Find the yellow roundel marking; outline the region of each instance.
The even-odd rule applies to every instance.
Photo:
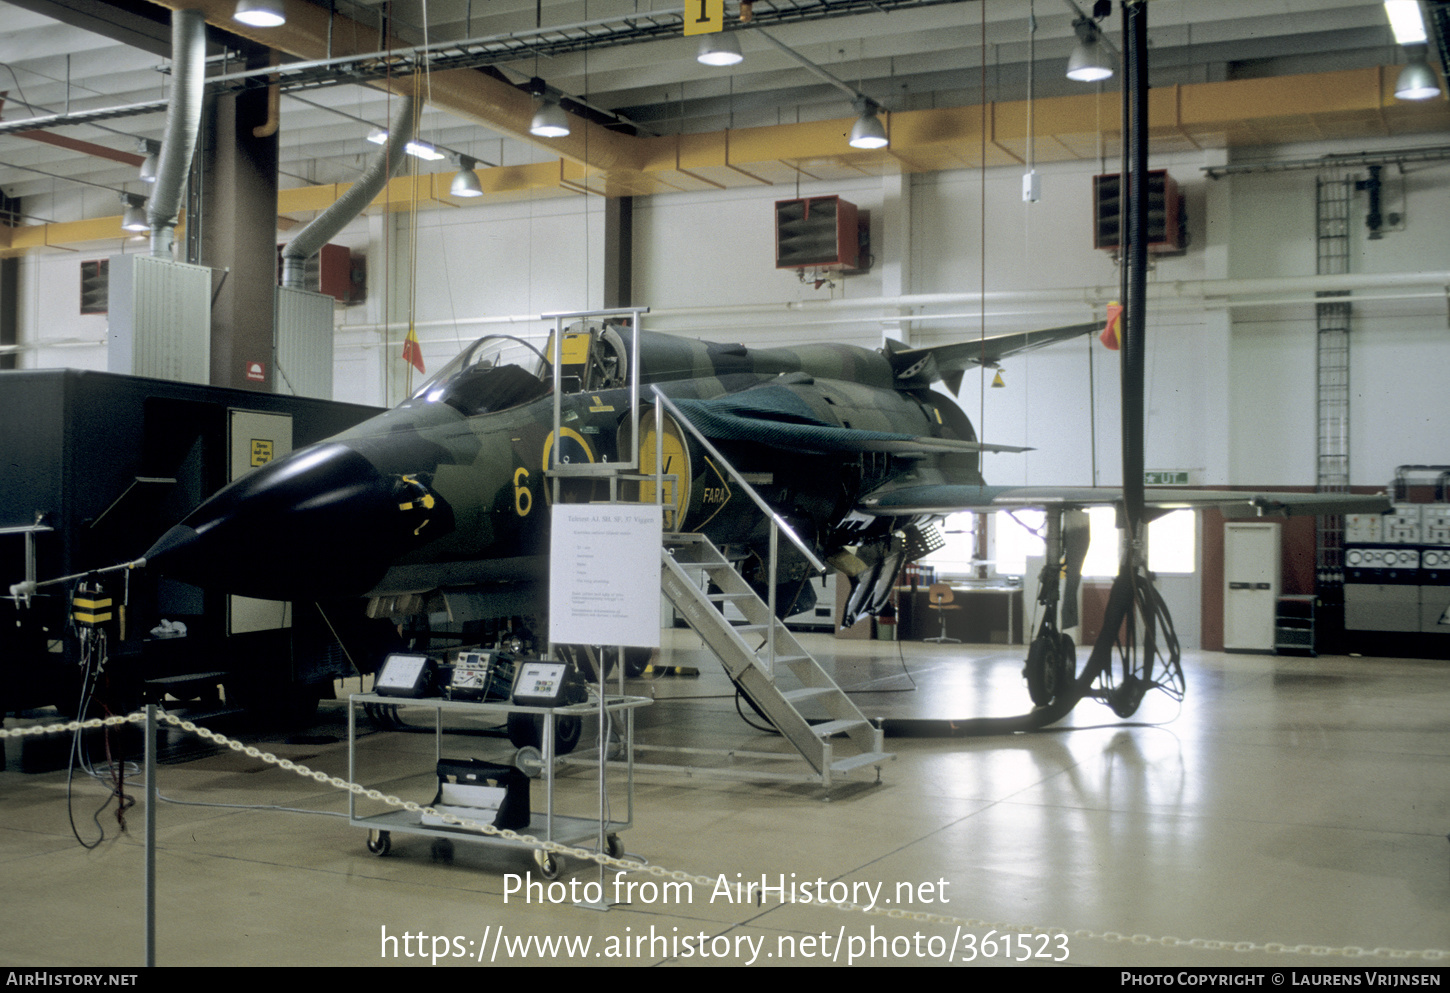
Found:
[[[522,517],[528,515],[532,508],[532,494],[527,484],[529,473],[525,467],[519,467],[515,472],[513,478],[515,510],[518,516]],[[521,477],[525,482],[520,483]]]
[[[665,525],[667,530],[680,530],[683,517],[688,509],[692,476],[689,452],[681,429],[672,416],[666,413],[660,446],[662,458],[661,474],[677,476],[675,480],[663,480],[663,501],[657,501],[655,483],[646,481],[640,485],[640,503],[662,502],[667,509]],[[641,417],[643,424],[639,455],[641,476],[656,473],[656,436],[654,414],[648,413]]]
[[[573,461],[575,454],[581,451],[587,462],[592,464],[595,460],[593,453],[588,443],[583,436],[572,428],[562,427],[559,432],[564,441],[561,447],[562,458],[560,460],[561,464]],[[550,458],[555,440],[555,435],[552,431],[547,437],[543,447],[542,462],[542,468],[547,471],[550,467]]]

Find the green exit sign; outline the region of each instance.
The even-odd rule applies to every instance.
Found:
[[[1187,485],[1189,481],[1189,471],[1144,471],[1144,484],[1150,486],[1173,485]]]

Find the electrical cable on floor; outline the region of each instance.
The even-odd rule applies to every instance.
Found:
[[[74,837],[84,849],[93,850],[106,841],[106,830],[99,818],[114,799],[118,801],[116,817],[123,832],[125,828],[124,814],[135,802],[135,798],[127,795],[124,790],[126,763],[117,763],[109,758],[110,732],[105,733],[108,758],[107,773],[103,775],[94,768],[84,747],[83,731],[78,727],[73,734],[68,760],[66,782],[67,816]],[[75,631],[73,611],[67,614],[68,631],[78,637],[82,648],[81,667],[81,688],[76,711],[78,720],[84,722],[107,662],[107,640],[104,630],[90,629],[81,632]],[[74,775],[78,764],[83,773],[99,783],[105,783],[107,795],[103,803],[92,812],[92,820],[98,831],[97,840],[89,843],[82,838],[74,816]],[[81,590],[79,586],[71,592],[71,600]]]

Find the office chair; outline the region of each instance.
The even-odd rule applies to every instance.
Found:
[[[938,611],[941,617],[941,635],[922,639],[926,642],[945,643],[961,643],[959,639],[947,637],[945,633],[945,611],[961,609],[959,605],[953,605],[954,595],[950,587],[944,583],[934,583],[928,589],[928,597],[930,609]]]

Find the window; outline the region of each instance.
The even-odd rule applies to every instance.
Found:
[[[1011,511],[992,514],[994,574],[1001,576],[1025,576],[1027,558],[1044,556],[1045,513],[1038,510]],[[1161,574],[1190,574],[1196,571],[1196,512],[1179,509],[1149,524],[1149,570]],[[1095,507],[1088,510],[1092,537],[1083,569],[1085,577],[1113,577],[1118,571],[1119,540],[1114,507]],[[969,576],[972,545],[973,514],[950,515],[942,527],[947,541],[946,547],[922,560],[944,577]]]

